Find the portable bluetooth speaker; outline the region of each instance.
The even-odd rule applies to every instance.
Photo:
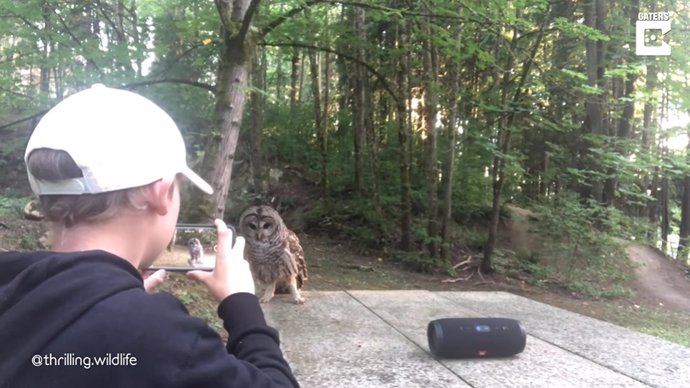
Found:
[[[432,354],[442,358],[473,358],[496,357],[506,357],[514,355],[523,351],[526,343],[526,332],[518,320],[504,318],[448,318],[431,321],[427,328],[428,343]]]

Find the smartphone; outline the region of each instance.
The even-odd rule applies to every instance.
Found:
[[[153,265],[147,269],[153,271],[161,269],[173,272],[187,272],[193,270],[201,270],[212,271],[215,266],[215,255],[217,248],[217,237],[216,226],[212,224],[177,224],[176,228],[172,239],[165,251],[159,257]],[[234,246],[236,237],[235,229],[231,225],[227,225],[232,235],[232,246]]]

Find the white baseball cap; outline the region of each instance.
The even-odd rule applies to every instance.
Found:
[[[73,195],[101,193],[147,185],[158,180],[181,173],[200,189],[209,194],[213,193],[212,187],[187,166],[185,145],[181,133],[170,116],[154,103],[142,96],[128,91],[110,88],[98,84],[88,89],[77,93],[65,99],[46,113],[36,127],[29,140],[25,154],[25,162],[33,149],[46,148],[66,151],[83,171],[83,177],[53,182],[37,179],[28,171],[28,177],[32,190],[39,195]]]

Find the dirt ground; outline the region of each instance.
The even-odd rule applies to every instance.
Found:
[[[598,303],[640,306],[690,314],[690,280],[686,277],[683,267],[668,259],[656,249],[638,245],[630,245],[627,250],[632,260],[640,265],[636,271],[636,277],[630,285],[634,292],[633,296],[602,300],[587,300],[561,290],[532,286],[524,282],[498,274],[480,277],[476,276],[467,281],[447,282],[452,277],[442,274],[426,274],[407,271],[384,257],[353,255],[350,247],[342,243],[332,242],[316,236],[302,235],[302,242],[309,261],[310,277],[304,289],[327,290],[352,289],[418,289],[459,291],[482,290],[506,291],[527,296],[573,310],[578,305],[582,306],[585,313]]]
[[[659,251],[650,247],[633,244],[628,246],[626,250],[631,260],[637,264],[635,279],[631,286],[640,300],[651,305],[657,305],[673,311],[682,312],[690,314],[690,273],[687,268],[669,260]]]

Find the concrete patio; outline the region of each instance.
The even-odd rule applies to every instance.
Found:
[[[270,323],[280,331],[283,349],[303,388],[318,387],[478,387],[487,388],[514,387],[660,387],[679,388],[690,387],[690,348],[504,292],[434,292],[415,290],[411,291],[314,291],[302,293],[309,300],[301,307],[290,303],[289,296],[278,296],[264,307]],[[455,360],[437,359],[429,353],[426,334],[427,325],[431,320],[452,317],[502,317],[518,319],[527,331],[527,344],[523,352],[510,358]]]

